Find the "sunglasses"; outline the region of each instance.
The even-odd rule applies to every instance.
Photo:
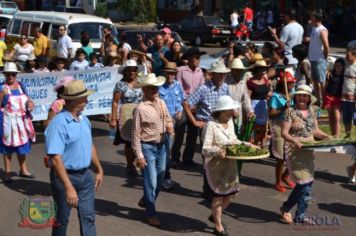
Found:
[[[20,38],[23,39],[27,40],[27,38],[25,37]]]
[[[59,29],[59,31],[65,31],[65,29]]]
[[[12,76],[14,77],[18,74],[16,73],[3,73],[7,76]]]

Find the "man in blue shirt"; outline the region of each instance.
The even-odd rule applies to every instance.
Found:
[[[172,62],[167,62],[164,68],[164,73],[166,78],[166,82],[159,89],[159,95],[161,99],[165,101],[168,111],[170,116],[174,119],[175,123],[174,130],[175,128],[175,133],[179,132],[180,126],[176,124],[182,120],[182,113],[183,109],[182,105],[183,99],[183,89],[180,83],[176,80],[177,68],[176,63]],[[162,185],[165,189],[171,189],[176,185],[171,179],[170,170],[169,172],[170,167],[171,149],[174,141],[173,136],[166,135],[165,144],[167,160],[166,163],[166,169],[164,181]]]
[[[66,233],[71,207],[76,207],[78,211],[78,215],[80,219],[80,228],[81,235],[90,236],[96,235],[94,201],[94,190],[99,189],[103,179],[103,170],[99,161],[95,147],[92,142],[91,125],[87,117],[81,114],[88,102],[87,97],[95,92],[86,89],[82,80],[73,80],[65,87],[64,93],[60,95],[65,101],[65,108],[53,118],[45,132],[46,143],[46,152],[50,159],[51,166],[50,177],[54,200],[57,204],[57,224],[53,226],[52,235],[57,236],[67,235]],[[96,177],[94,182],[89,170],[90,164],[95,167]]]

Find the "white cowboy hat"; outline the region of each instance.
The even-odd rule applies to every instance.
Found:
[[[270,67],[270,64],[267,64],[265,60],[261,59],[263,60],[258,60],[253,63],[255,64],[250,65],[249,69],[250,68],[266,68]]]
[[[135,88],[139,88],[149,86],[154,86],[158,87],[164,84],[166,80],[165,77],[161,76],[155,77],[157,76],[153,73],[152,73],[145,75],[139,78],[139,82],[138,83],[135,87]]]
[[[311,104],[315,103],[317,100],[315,96],[313,95],[312,94],[312,88],[310,86],[306,85],[301,85],[297,86],[296,90],[293,95],[292,98],[293,100],[294,98],[294,96],[298,94],[305,94],[310,95]]]
[[[212,73],[229,73],[231,70],[227,68],[226,67],[224,63],[220,60],[215,62],[214,62],[211,67],[208,71]]]
[[[245,70],[247,69],[243,64],[242,60],[239,58],[234,58],[230,66],[230,69]]]
[[[332,56],[328,56],[327,59],[327,70],[332,71],[334,69],[334,65],[337,58]]]
[[[94,93],[96,91],[92,90],[88,90],[85,86],[84,82],[81,80],[72,80],[64,87],[64,91],[63,94],[60,94],[60,97],[66,100],[74,100],[79,98],[86,97]]]
[[[214,108],[213,112],[227,110],[237,109],[241,106],[240,105],[237,101],[234,101],[230,96],[226,95],[219,97],[218,101],[217,101],[215,109]]]
[[[13,62],[6,62],[4,66],[3,74],[4,73],[18,73],[20,72],[17,68],[16,64]]]
[[[142,65],[138,65],[136,60],[130,59],[129,60],[128,59],[124,65],[119,67],[118,70],[119,73],[122,74],[123,74],[125,69],[128,67],[136,67],[139,73],[140,72],[144,71],[144,66]]]

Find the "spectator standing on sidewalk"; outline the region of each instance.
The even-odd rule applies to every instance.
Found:
[[[294,46],[302,43],[304,30],[302,26],[296,21],[296,13],[295,9],[289,8],[285,15],[285,21],[286,25],[282,28],[279,39],[276,33],[276,29],[274,28],[269,27],[269,29],[275,42],[278,44],[279,48],[284,50],[285,57],[289,60],[288,61],[287,65],[293,68],[294,69],[296,69],[298,64],[298,60],[297,59],[293,57],[292,49]]]
[[[58,34],[59,36],[57,40],[57,57],[65,58],[66,59],[70,59],[72,55],[73,51],[72,39],[66,33],[66,26],[64,25],[60,25],[58,29]]]
[[[245,7],[243,11],[244,15],[244,23],[249,29],[251,32],[253,29],[253,17],[254,19],[253,13],[254,13],[251,7],[251,4],[249,3],[245,3]]]
[[[205,82],[202,70],[199,67],[201,54],[202,55],[206,53],[201,51],[196,47],[191,47],[183,54],[182,59],[188,61],[187,65],[183,66],[177,68],[177,80],[181,85],[183,89],[184,95],[185,100]],[[183,141],[186,128],[187,126],[186,146],[183,153],[183,163],[186,165],[196,165],[193,161],[194,152],[191,151],[194,150],[198,133],[197,128],[188,120],[185,112],[183,112],[182,117],[180,121],[176,123],[176,128],[178,132],[176,134],[172,149],[172,153],[173,167],[180,168],[180,157],[181,153],[180,151]],[[189,148],[193,147],[193,149]]]
[[[309,51],[308,56],[311,64],[312,78],[314,87],[314,91],[316,95],[317,99],[316,105],[321,105],[322,99],[322,92],[324,88],[324,84],[326,79],[327,59],[329,52],[328,30],[322,25],[322,21],[323,17],[322,13],[317,12],[313,12],[311,17],[311,21],[313,28],[310,37]]]
[[[99,161],[96,149],[93,143],[91,125],[89,119],[82,114],[88,101],[87,97],[95,92],[86,88],[83,81],[79,80],[74,80],[65,85],[64,92],[61,96],[65,101],[64,109],[54,117],[45,131],[46,145],[46,152],[50,159],[51,166],[50,177],[54,200],[57,204],[57,223],[52,230],[52,235],[57,236],[66,235],[71,209],[73,207],[77,208],[80,225],[81,236],[96,235],[94,200],[94,192],[101,186],[103,179],[103,170]],[[91,163],[95,169],[96,176],[94,181],[89,170]]]
[[[238,18],[239,18],[238,12],[235,8],[230,16],[230,20],[231,24],[230,22],[231,27],[235,29],[236,28],[239,26]]]
[[[47,58],[49,47],[49,41],[47,37],[42,33],[42,29],[40,28],[36,28],[35,31],[34,50],[34,55],[35,55],[37,59],[42,60],[47,63]]]

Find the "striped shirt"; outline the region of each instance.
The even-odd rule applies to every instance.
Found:
[[[141,145],[141,141],[143,142],[162,143],[163,141],[164,133],[173,133],[173,123],[171,118],[169,115],[168,110],[163,100],[157,97],[154,102],[145,100],[138,104],[134,112],[133,118],[132,133],[132,142],[133,150],[137,158],[140,159],[144,158],[142,151]]]
[[[237,83],[235,82],[233,78],[229,78],[225,81],[228,85],[228,91],[229,95],[233,100],[238,102],[242,105],[238,109],[238,113],[240,118],[242,118],[243,117],[242,108],[243,107],[245,114],[249,114],[249,113],[253,112],[252,106],[251,105],[251,101],[247,86],[245,80],[241,80]]]
[[[228,95],[228,87],[226,83],[223,83],[223,85],[219,87],[215,86],[212,81],[207,81],[207,82],[199,87],[194,93],[190,95],[187,101],[190,106],[196,106],[197,108],[196,118],[199,120],[205,121],[209,121],[211,118],[211,114],[212,112],[215,108],[217,101],[220,97],[224,95]]]

